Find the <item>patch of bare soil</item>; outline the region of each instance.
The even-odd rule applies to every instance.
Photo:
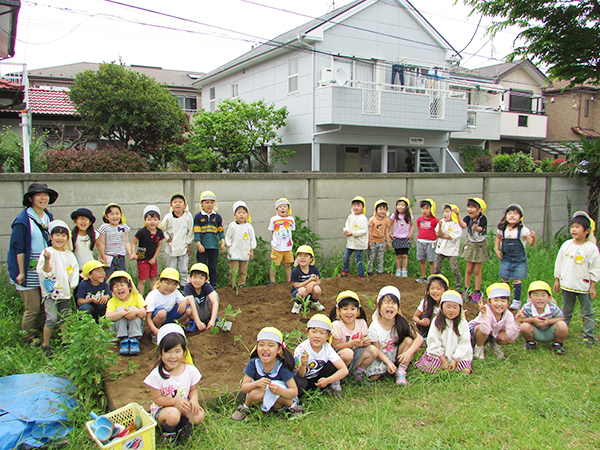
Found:
[[[220,303],[220,314],[230,304],[236,311],[238,307],[243,311],[232,320],[233,324],[231,332],[222,332],[216,335],[209,331],[188,333],[188,343],[195,364],[203,376],[199,384],[201,402],[206,403],[227,392],[237,392],[243,375],[243,370],[249,359],[249,352],[253,347],[259,330],[266,326],[273,326],[285,333],[304,328],[307,321],[317,311],[311,310],[305,317],[301,314],[291,315],[292,304],[289,284],[280,284],[241,289],[237,295],[235,290],[228,288],[219,289]],[[367,279],[345,278],[322,279],[323,295],[321,299],[327,315],[335,305],[335,300],[339,292],[350,289],[359,294],[370,324],[372,311],[369,300],[375,305],[378,292],[385,285],[395,285],[401,292],[401,311],[404,317],[410,320],[425,292],[425,285],[416,283],[413,278],[399,278],[389,274],[373,275]],[[115,368],[116,372],[126,371],[129,360],[138,365],[134,373],[106,383],[107,394],[112,407],[119,408],[134,400],[148,409],[150,404],[150,390],[143,385],[143,380],[155,366],[158,358],[156,347],[150,341],[150,333],[148,327],[140,342],[140,353],[134,357],[121,357]],[[471,320],[477,313],[477,305],[467,305],[467,317]]]

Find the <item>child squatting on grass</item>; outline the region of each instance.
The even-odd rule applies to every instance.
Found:
[[[93,259],[84,264],[81,274],[83,279],[79,285],[75,296],[78,310],[92,315],[97,323],[99,318],[105,316],[107,302],[112,296],[109,285],[106,280],[105,271],[106,265],[94,259]]]
[[[436,317],[427,337],[427,348],[425,353],[414,365],[424,372],[436,373],[440,370],[456,370],[468,374],[472,373],[473,350],[471,346],[468,322],[463,316],[462,310],[463,302],[461,294],[453,290],[448,290],[442,295],[440,311]]]
[[[377,350],[377,358],[366,370],[366,374],[373,382],[386,373],[394,374],[398,386],[407,385],[406,374],[408,366],[423,342],[423,338],[419,334],[400,313],[400,301],[401,295],[398,289],[392,286],[386,286],[379,290],[377,308],[373,314],[373,320],[369,328],[369,337]]]
[[[308,339],[299,344],[296,348],[294,354],[297,374],[295,380],[301,397],[307,391],[317,389],[336,398],[343,398],[340,381],[348,375],[348,370],[344,362],[329,343],[332,328],[330,319],[322,314],[316,314],[307,322],[307,331]]]
[[[241,421],[246,419],[250,412],[250,406],[260,403],[262,412],[275,411],[286,411],[293,415],[302,415],[302,409],[298,399],[298,389],[294,377],[296,373],[294,369],[294,358],[288,350],[281,333],[276,327],[265,327],[258,333],[256,346],[251,353],[251,358],[244,370],[244,376],[241,387],[241,392],[246,394],[245,402],[236,409],[232,416],[233,420]]]
[[[501,345],[513,344],[520,334],[521,328],[521,321],[515,319],[512,313],[508,310],[510,294],[510,286],[505,283],[494,283],[488,287],[486,292],[488,299],[488,305],[482,299],[479,303],[479,313],[477,317],[468,323],[472,339],[475,344],[474,357],[482,360],[485,359],[484,349],[484,345],[488,344],[491,351],[498,359],[503,359],[505,356],[502,350]]]
[[[528,294],[529,300],[517,314],[515,319],[522,323],[521,330],[521,334],[526,341],[525,348],[533,351],[536,347],[536,341],[549,342],[553,342],[552,349],[556,354],[563,355],[565,352],[563,344],[569,333],[569,328],[564,319],[563,313],[553,300],[550,286],[546,282],[540,281],[534,281],[529,285]]]
[[[426,339],[432,322],[438,314],[440,307],[440,303],[443,293],[448,290],[449,286],[448,278],[441,274],[433,274],[428,277],[427,281],[425,297],[420,302],[412,318],[420,334]]]
[[[42,298],[46,314],[46,318],[43,330],[43,338],[42,349],[49,358],[53,354],[50,345],[50,340],[53,330],[57,324],[62,324],[65,317],[70,313],[69,303],[73,290],[79,281],[79,267],[76,257],[70,250],[70,231],[66,223],[61,220],[54,220],[47,226],[50,235],[51,247],[44,249],[39,258],[36,269],[42,289]]]
[[[217,293],[209,282],[209,270],[207,265],[203,263],[196,263],[191,267],[190,274],[190,282],[184,286],[184,295],[191,306],[191,313],[192,319],[189,320],[186,331],[192,332],[197,329],[201,332],[211,328],[215,326],[217,319],[219,303],[219,297]]]
[[[319,311],[321,311],[325,309],[319,300],[322,294],[320,273],[316,265],[312,264],[314,261],[314,253],[312,247],[306,245],[302,245],[297,249],[296,256],[296,267],[292,270],[291,279],[292,285],[291,292],[294,305],[291,311],[294,314],[298,314],[302,309],[303,303],[310,299],[313,307]]]
[[[332,321],[332,346],[338,353],[348,368],[349,372],[362,384],[371,384],[366,375],[366,370],[377,356],[378,349],[372,344],[369,335],[365,312],[361,306],[358,295],[354,291],[347,290],[339,293],[336,300],[336,306],[330,311],[330,317]]]
[[[583,211],[579,211],[574,214],[570,224],[570,231],[573,239],[566,241],[561,247],[556,258],[554,273],[555,278],[554,289],[556,293],[561,292],[563,309],[566,325],[570,324],[576,303],[579,299],[581,315],[583,323],[583,334],[582,345],[594,345],[595,341],[594,330],[595,322],[593,302],[597,295],[596,290],[596,284],[600,278],[600,256],[594,238],[595,224],[588,214]]]
[[[143,319],[146,314],[146,304],[142,296],[137,290],[130,275],[124,271],[115,271],[111,275],[108,281],[113,296],[108,302],[106,308],[106,318],[114,322],[111,328],[116,334],[116,336],[119,340],[119,353],[122,355],[134,355],[140,352],[139,343],[139,338],[143,335],[144,325]]]
[[[203,421],[205,414],[198,401],[198,384],[202,376],[194,364],[188,349],[183,329],[178,324],[167,324],[160,329],[157,337],[159,360],[157,365],[143,381],[151,390],[152,403],[150,409],[151,414],[160,426],[167,444],[173,446],[188,438],[191,433],[191,427],[199,424]]]

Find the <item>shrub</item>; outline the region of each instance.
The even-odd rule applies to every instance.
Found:
[[[138,154],[132,151],[115,149],[117,148],[111,146],[101,149],[90,149],[81,147],[69,149],[53,148],[44,154],[43,159],[47,166],[47,172],[62,173],[123,172],[144,172],[148,171],[148,162]]]
[[[535,168],[534,160],[531,155],[522,152],[518,152],[510,155],[513,167],[512,171],[517,172],[533,172]]]
[[[463,169],[467,172],[471,172],[475,171],[479,172],[490,171],[492,170],[479,170],[477,164],[477,160],[483,157],[487,156],[491,158],[490,150],[481,147],[475,146],[470,146],[460,150],[461,158],[461,162]]]
[[[488,155],[478,157],[475,161],[475,170],[478,172],[491,172],[493,167],[492,160],[492,158]]]
[[[492,164],[494,172],[510,172],[514,171],[513,168],[513,163],[510,155],[506,154],[500,154],[493,158]]]

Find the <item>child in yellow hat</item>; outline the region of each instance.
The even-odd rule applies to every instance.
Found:
[[[391,219],[391,231],[392,243],[396,256],[396,277],[408,277],[407,269],[408,265],[408,253],[411,247],[411,240],[414,230],[414,218],[410,206],[410,200],[406,197],[401,197],[396,200],[396,207]]]
[[[416,220],[416,226],[418,230],[417,241],[417,259],[420,263],[420,267],[421,277],[416,280],[419,283],[427,283],[427,262],[429,262],[430,273],[435,274],[435,263],[436,255],[435,251],[437,239],[435,229],[440,221],[435,217],[436,207],[436,203],[430,198],[418,201],[423,215]]]
[[[387,216],[388,206],[386,200],[380,199],[375,202],[373,216],[368,220],[369,240],[369,247],[368,270],[369,275],[373,275],[374,266],[374,262],[377,261],[378,273],[382,275],[384,268],[384,257],[385,251],[391,249],[391,244],[390,240],[391,232],[391,223]]]
[[[200,198],[200,211],[194,216],[194,238],[196,242],[197,252],[196,257],[197,261],[206,264],[209,268],[211,275],[210,281],[212,286],[216,289],[217,285],[217,265],[219,253],[219,247],[224,254],[225,252],[225,237],[222,217],[217,212],[217,199],[215,194],[211,191],[202,191]]]
[[[364,278],[365,274],[365,270],[363,260],[363,251],[368,249],[368,220],[365,214],[365,199],[360,196],[355,196],[351,202],[351,213],[348,217],[343,228],[343,232],[347,239],[346,248],[343,257],[343,269],[339,276],[344,277],[350,275],[350,258],[353,252],[355,252],[355,259],[358,271],[358,278]]]
[[[291,278],[292,286],[291,291],[294,304],[291,312],[296,315],[301,311],[302,305],[302,301],[310,298],[313,307],[320,311],[324,310],[324,306],[319,301],[322,293],[321,284],[321,277],[318,268],[313,264],[314,260],[314,252],[311,246],[303,245],[297,248],[296,257],[296,266],[292,271]]]
[[[437,242],[435,251],[436,255],[435,268],[435,273],[438,274],[442,273],[443,263],[446,257],[450,263],[450,267],[455,279],[455,289],[461,292],[462,286],[462,279],[458,263],[458,258],[460,246],[460,239],[462,235],[462,229],[458,223],[458,214],[454,213],[452,209],[458,209],[457,205],[449,204],[443,204],[443,218],[436,227]]]
[[[81,274],[83,280],[79,285],[75,294],[78,310],[92,315],[97,323],[100,317],[104,317],[106,312],[106,305],[111,296],[110,288],[106,280],[105,271],[105,264],[93,259],[84,264]]]
[[[230,260],[231,282],[233,288],[244,288],[247,276],[247,272],[249,263],[254,257],[254,250],[257,245],[254,228],[253,228],[247,204],[243,201],[236,201],[233,205],[234,222],[230,223],[225,234],[225,244],[228,249],[228,255]]]

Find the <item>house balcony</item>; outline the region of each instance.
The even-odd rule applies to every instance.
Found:
[[[442,131],[463,131],[467,120],[467,99],[463,93],[439,89],[411,87],[368,82],[353,81],[343,86],[335,83],[315,88],[315,125],[344,125]]]
[[[508,139],[531,140],[542,140],[546,138],[547,134],[547,125],[548,119],[546,115],[539,113],[512,111],[501,111],[500,131],[501,139]]]
[[[466,128],[458,132],[452,132],[450,138],[455,139],[481,141],[484,140],[500,140],[501,118],[501,113],[499,109],[485,106],[468,105]]]

